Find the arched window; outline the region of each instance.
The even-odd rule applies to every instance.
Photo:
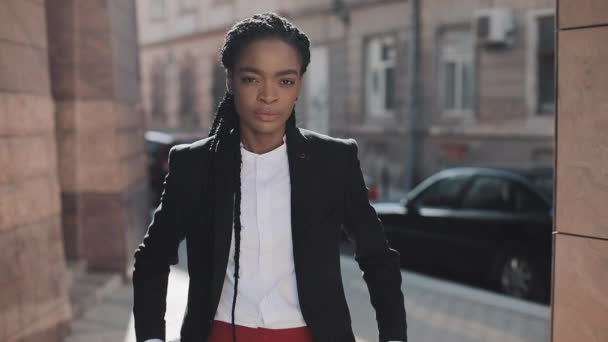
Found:
[[[197,82],[196,75],[196,69],[194,59],[188,56],[181,65],[179,71],[179,114],[182,125],[190,125],[199,123],[197,112],[196,103]]]
[[[153,120],[157,122],[161,122],[165,121],[166,113],[167,78],[166,67],[165,63],[156,62],[151,69],[150,84],[150,114]]]

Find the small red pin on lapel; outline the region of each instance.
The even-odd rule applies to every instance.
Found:
[[[299,154],[299,158],[302,159],[306,159],[306,154],[303,152]]]

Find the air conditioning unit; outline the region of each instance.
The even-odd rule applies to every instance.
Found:
[[[513,11],[506,8],[488,8],[475,11],[475,24],[477,39],[478,43],[482,46],[491,47],[505,47],[512,46],[514,42],[514,35],[515,27]]]

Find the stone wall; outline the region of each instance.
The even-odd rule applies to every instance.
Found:
[[[137,109],[139,98],[139,80],[137,38],[135,23],[135,10],[133,1],[77,1],[73,0],[47,7],[47,14],[49,25],[49,56],[56,109],[61,195],[64,204],[63,217],[67,256],[71,259],[85,259],[90,268],[124,272],[139,232],[131,234],[133,241],[129,241],[129,231],[141,231],[145,217],[146,192],[146,174],[144,146],[144,117]]]
[[[608,2],[601,0],[558,0],[558,58],[557,67],[558,87],[557,158],[556,217],[554,241],[553,334],[553,342],[580,341],[598,342],[608,340],[608,290],[608,215],[605,207],[608,202],[608,99],[606,95],[608,87],[608,47],[605,40],[608,35]]]
[[[69,328],[72,312],[68,293],[72,285],[68,263],[85,260],[90,269],[110,270],[125,274],[132,262],[132,253],[144,234],[147,223],[147,182],[143,133],[144,127],[143,114],[137,110],[139,101],[138,55],[134,1],[75,1],[49,2],[38,0],[9,0],[0,2],[0,341],[61,341]]]
[[[71,315],[69,304],[61,222],[61,205],[54,112],[49,75],[47,32],[44,1],[9,0],[0,2],[0,341],[54,341],[63,335]]]

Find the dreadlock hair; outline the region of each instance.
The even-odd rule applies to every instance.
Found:
[[[228,71],[232,71],[243,49],[249,44],[256,40],[272,38],[281,40],[295,48],[299,54],[301,65],[300,75],[304,74],[310,62],[310,42],[307,36],[286,19],[272,12],[268,12],[254,15],[238,22],[226,33],[223,45],[220,51],[222,65]],[[211,165],[213,165],[214,155],[220,152],[221,145],[225,144],[231,130],[240,137],[239,118],[234,101],[234,95],[227,90],[217,109],[209,134],[212,138],[211,145]],[[240,214],[241,198],[241,186],[240,173],[242,162],[240,148],[236,147],[234,156],[237,172],[233,172],[235,187],[233,210],[234,242],[235,246],[234,259],[234,294],[232,303],[231,320],[233,341],[236,342],[235,313],[238,285],[241,230]],[[296,127],[295,110],[293,110],[286,124]]]

